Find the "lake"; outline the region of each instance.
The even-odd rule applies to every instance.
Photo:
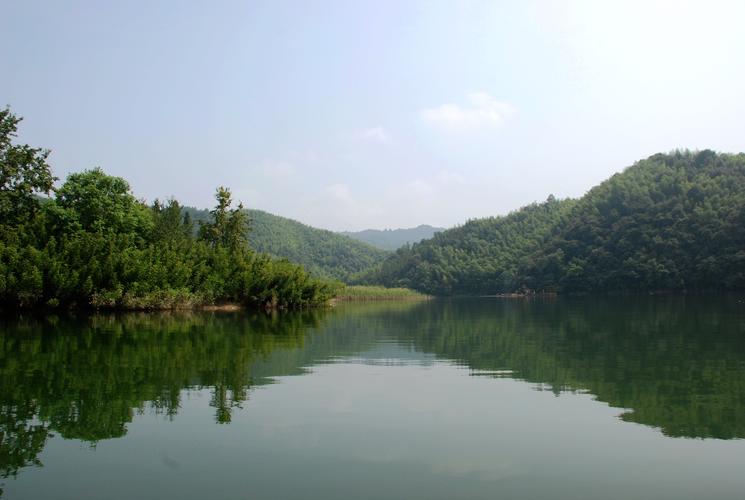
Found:
[[[679,296],[532,299],[461,299],[398,303],[342,304],[330,310],[279,314],[200,312],[79,316],[0,318],[0,487],[3,499],[193,499],[216,498],[287,499],[745,499],[745,298],[737,295]]]

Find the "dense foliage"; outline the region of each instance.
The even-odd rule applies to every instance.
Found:
[[[126,180],[107,175],[100,169],[71,174],[51,199],[40,199],[36,193],[51,193],[54,179],[46,162],[47,151],[11,144],[19,120],[6,108],[0,115],[0,306],[84,306],[139,309],[179,307],[225,302],[267,307],[296,307],[325,302],[333,293],[333,285],[312,278],[299,266],[252,251],[247,245],[247,220],[242,207],[231,209],[230,191],[220,187],[217,192],[217,205],[195,236],[193,222],[182,216],[180,206],[176,200],[146,205],[132,195]]]
[[[341,234],[366,243],[378,248],[390,251],[394,251],[406,245],[417,243],[425,239],[432,238],[436,233],[446,230],[442,228],[426,225],[420,225],[413,228],[390,229],[380,230],[370,229],[359,231],[350,231],[342,232]]]
[[[389,253],[361,242],[333,232],[311,227],[296,221],[257,210],[245,210],[251,221],[251,229],[249,244],[255,251],[267,253],[301,265],[315,276],[347,281],[355,274],[380,263]],[[195,221],[206,220],[209,216],[208,212],[185,206],[184,211]]]
[[[554,287],[571,291],[675,289],[745,289],[745,154],[729,155],[706,150],[699,152],[677,152],[655,155],[638,163],[596,187],[581,199],[559,232],[528,261],[521,272],[532,288]]]
[[[440,233],[432,239],[399,251],[365,279],[391,286],[404,286],[435,294],[472,294],[510,292],[528,289],[570,292],[675,289],[745,289],[745,155],[718,154],[707,150],[699,152],[678,151],[668,154],[658,154],[639,162],[594,188],[579,200],[558,201],[551,199],[544,204],[528,206],[507,216],[470,221],[463,226]]]
[[[510,290],[519,286],[518,266],[525,255],[537,250],[569,212],[574,202],[557,200],[552,197],[542,204],[534,204],[506,216],[472,220],[461,226],[436,234],[432,239],[400,249],[377,269],[360,280],[371,281],[390,286],[406,287],[437,295],[464,294],[486,294],[504,290]]]

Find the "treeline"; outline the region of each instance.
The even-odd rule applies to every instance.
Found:
[[[125,179],[106,175],[100,168],[70,175],[60,188],[54,189],[54,178],[47,160],[48,151],[11,143],[20,120],[7,109],[0,112],[0,307],[51,306],[138,309],[170,308],[230,302],[259,307],[299,307],[323,303],[334,294],[336,284],[312,278],[300,266],[252,251],[247,244],[248,218],[241,206],[232,209],[230,190],[221,187],[216,192],[217,205],[197,228],[175,200],[147,205],[134,198]],[[39,198],[38,193],[53,194],[51,198]]]
[[[398,251],[378,268],[365,275],[361,282],[408,287],[432,294],[486,294],[532,290],[571,292],[635,290],[745,289],[745,154],[719,154],[705,149],[699,152],[680,151],[655,155],[639,162],[594,188],[580,199],[559,201],[551,198],[545,203],[531,205],[506,216],[470,221],[463,226],[439,233],[433,238]]]
[[[246,214],[251,218],[251,231],[248,245],[254,250],[282,258],[301,265],[313,276],[339,280],[347,282],[357,273],[381,263],[390,253],[337,233],[308,226],[297,221],[271,214],[263,211],[247,209]],[[208,221],[210,217],[209,211],[184,206],[183,211],[195,221]]]

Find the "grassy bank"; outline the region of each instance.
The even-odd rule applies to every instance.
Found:
[[[347,286],[339,292],[335,298],[338,301],[396,301],[419,300],[425,300],[432,297],[406,288],[389,288],[378,286]]]

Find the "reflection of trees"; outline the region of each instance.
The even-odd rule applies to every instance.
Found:
[[[460,362],[475,370],[513,370],[513,377],[551,387],[557,393],[566,390],[587,390],[612,406],[630,409],[621,416],[626,421],[657,427],[667,436],[723,439],[745,438],[745,328],[742,305],[737,298],[720,296],[700,297],[671,296],[667,297],[562,298],[554,301],[463,301],[423,304],[417,310],[401,316],[403,338],[413,342],[418,349]]]
[[[251,372],[252,364],[265,360],[273,351],[301,347],[307,329],[318,324],[318,312],[281,315],[149,314],[130,314],[119,316],[94,316],[80,321],[48,319],[44,320],[24,319],[0,325],[3,334],[0,338],[0,476],[14,475],[20,467],[39,463],[37,457],[52,429],[64,437],[90,441],[123,436],[134,412],[151,409],[173,417],[178,411],[182,388],[210,388],[218,422],[230,422],[232,408],[246,400],[250,387],[265,380],[255,380]]]
[[[15,476],[20,468],[30,465],[41,465],[37,457],[43,448],[49,433],[46,425],[32,423],[33,416],[36,412],[34,407],[19,405],[15,407],[5,407],[0,408],[0,477]],[[0,487],[0,496],[3,491]]]
[[[660,428],[667,436],[745,438],[745,325],[742,321],[742,303],[719,297],[674,297],[594,299],[560,299],[553,301],[465,300],[341,307],[333,312],[312,312],[269,315],[191,313],[96,316],[80,319],[22,319],[0,323],[0,478],[14,475],[24,466],[38,464],[38,456],[52,433],[89,442],[123,436],[135,413],[148,410],[175,417],[183,389],[210,389],[217,422],[229,422],[234,408],[245,402],[252,387],[269,382],[270,377],[303,373],[306,366],[334,358],[359,355],[381,338],[394,339],[400,344],[486,372],[510,370],[513,377],[561,391],[586,390],[613,406],[630,409],[622,419]]]

